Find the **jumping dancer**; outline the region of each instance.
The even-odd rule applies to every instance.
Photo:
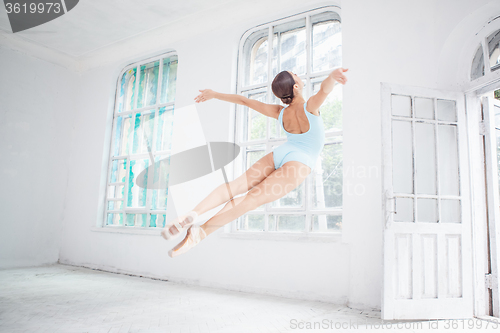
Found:
[[[204,102],[214,98],[233,103],[244,105],[278,121],[287,136],[286,142],[254,163],[246,172],[231,182],[219,186],[190,212],[177,218],[166,225],[160,234],[166,239],[174,239],[187,229],[187,234],[181,242],[169,251],[169,255],[173,257],[186,252],[220,227],[234,220],[247,212],[255,209],[262,205],[276,200],[284,196],[303,182],[313,169],[324,145],[325,139],[323,123],[319,110],[328,95],[332,91],[336,81],[344,85],[348,81],[344,74],[349,69],[339,68],[332,71],[328,77],[322,82],[319,91],[305,102],[302,91],[305,83],[292,71],[283,71],[276,75],[272,83],[272,91],[286,106],[264,103],[235,94],[225,94],[206,89],[194,99],[197,103]],[[195,225],[196,217],[226,202],[224,208],[202,225]],[[247,192],[245,196],[233,197]]]

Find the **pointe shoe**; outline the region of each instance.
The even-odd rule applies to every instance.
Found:
[[[176,239],[183,231],[187,229],[192,225],[193,225],[198,215],[194,210],[190,212],[177,218],[171,222],[165,225],[165,226],[161,232],[162,237],[167,240]],[[172,233],[170,230],[173,225],[177,229],[177,233]],[[184,225],[179,224],[184,221]]]
[[[204,230],[198,225],[193,225],[188,229],[186,237],[182,241],[168,252],[168,255],[173,258],[173,257],[177,256],[186,252],[198,244],[202,240],[207,236]]]

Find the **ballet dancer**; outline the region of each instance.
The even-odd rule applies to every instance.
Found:
[[[209,89],[201,90],[199,95],[194,99],[196,103],[204,102],[214,98],[221,100],[246,106],[278,121],[287,136],[287,141],[257,161],[243,174],[231,182],[222,184],[214,190],[191,211],[166,224],[161,233],[166,240],[177,238],[185,229],[188,233],[181,242],[169,251],[169,256],[174,257],[186,252],[220,227],[236,219],[247,212],[255,209],[262,205],[276,200],[284,196],[302,183],[314,168],[325,142],[324,127],[319,109],[337,82],[346,85],[347,79],[344,73],[349,69],[337,68],[331,72],[327,78],[322,81],[319,91],[306,101],[303,96],[304,81],[292,71],[283,71],[276,75],[272,83],[272,91],[286,106],[264,103],[235,94],[223,94]],[[196,217],[224,203],[227,203],[216,215],[201,225],[195,225]],[[234,196],[245,193],[246,195],[234,198]]]

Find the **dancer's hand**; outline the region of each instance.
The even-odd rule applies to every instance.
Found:
[[[340,68],[338,68],[334,70],[330,75],[334,80],[340,83],[345,85],[347,81],[347,79],[345,75],[342,73],[348,71],[348,69]]]
[[[196,103],[203,102],[211,99],[215,97],[215,93],[213,90],[209,89],[206,89],[202,90],[198,90],[202,93],[195,97],[194,99]]]

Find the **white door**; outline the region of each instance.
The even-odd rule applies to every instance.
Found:
[[[500,222],[499,199],[499,171],[500,137],[500,101],[494,99],[491,92],[490,96],[483,97],[481,101],[482,107],[484,143],[484,157],[486,181],[487,233],[487,262],[485,279],[487,314],[497,317],[499,316],[499,294],[498,273],[500,261],[498,256],[500,232],[498,226]]]
[[[381,89],[382,109],[383,211],[385,221],[384,234],[384,278],[382,298],[382,319],[413,319],[468,318],[473,317],[470,195],[464,97],[462,93],[382,83]]]

